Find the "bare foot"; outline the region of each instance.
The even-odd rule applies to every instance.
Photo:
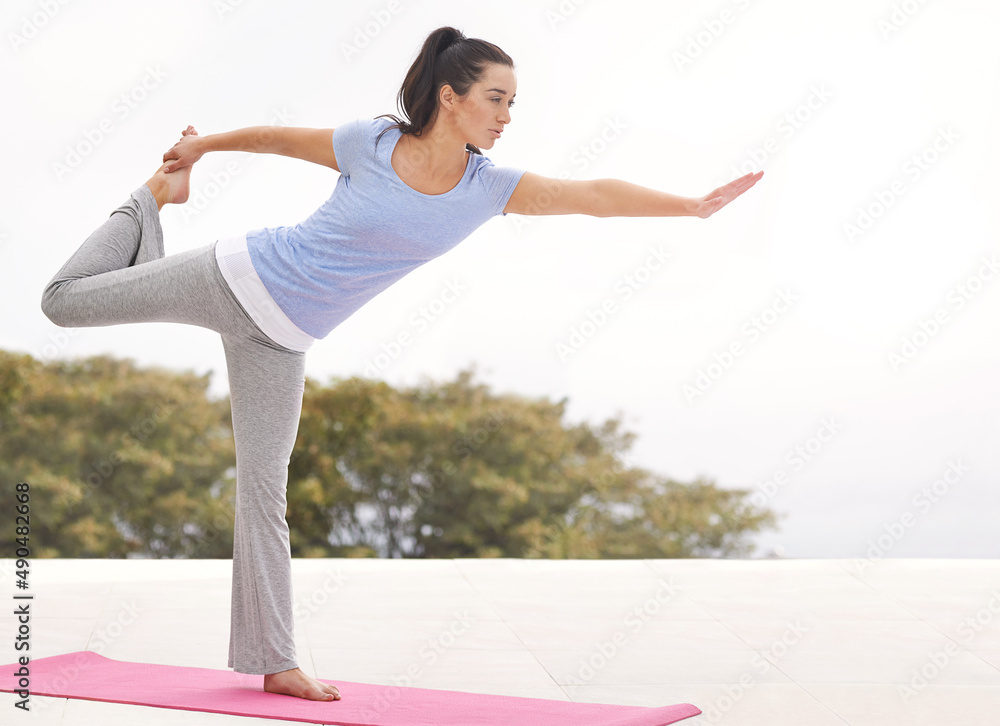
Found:
[[[324,701],[340,700],[339,690],[335,687],[318,681],[302,672],[299,668],[292,669],[264,676],[264,690],[268,692],[294,696],[311,700]]]
[[[155,174],[146,182],[146,186],[150,188],[158,204],[158,208],[162,210],[163,206],[168,203],[181,204],[187,201],[190,189],[190,176],[193,165],[169,173],[163,172],[168,163],[163,163]],[[197,131],[190,125],[181,135],[197,135]]]

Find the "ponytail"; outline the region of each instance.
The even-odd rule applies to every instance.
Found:
[[[459,96],[465,96],[474,84],[480,81],[487,65],[494,63],[514,67],[513,61],[508,54],[492,43],[476,38],[468,38],[459,30],[450,26],[443,26],[429,33],[419,53],[407,72],[397,96],[397,104],[406,120],[401,119],[391,114],[383,114],[374,118],[388,117],[395,122],[380,133],[376,143],[387,130],[397,128],[403,133],[419,137],[430,122],[437,108],[437,93],[443,85],[450,85]],[[466,150],[482,155],[481,149],[467,142]]]

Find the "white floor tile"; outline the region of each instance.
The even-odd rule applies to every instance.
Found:
[[[468,680],[470,673],[474,673],[477,680],[497,684],[516,684],[525,685],[553,683],[534,655],[526,651],[494,651],[422,648],[413,650],[387,649],[326,649],[311,647],[311,653],[320,678],[334,679],[341,678],[348,681],[382,683],[423,687],[432,679],[438,680],[442,678]]]
[[[645,619],[636,616],[625,620],[562,619],[546,622],[535,620],[507,620],[506,625],[531,650],[575,650],[589,648],[600,642],[614,642],[616,638],[626,642],[629,649],[646,649],[668,652],[683,650],[707,651],[722,650],[746,650],[751,646],[717,620],[677,620],[663,616]]]
[[[944,724],[959,726],[989,726],[997,722],[997,712],[1000,701],[1000,686],[946,685],[930,685],[905,700],[897,685],[886,684],[802,683],[802,687],[818,699],[852,726],[940,726]]]
[[[62,719],[68,699],[36,696],[32,694],[27,701],[28,710],[16,709],[13,704],[17,699],[13,694],[3,693],[0,697],[4,715],[0,722],[14,726],[52,726],[63,723]]]
[[[706,712],[685,724],[860,726],[993,723],[1000,694],[1000,598],[1000,561],[992,560],[568,560],[358,560],[292,560],[296,643],[302,669],[323,679],[367,682],[548,698],[654,706],[688,702]],[[33,657],[92,649],[117,660],[162,663],[227,670],[231,560],[39,560],[34,568]],[[18,722],[43,724],[272,724],[276,721],[73,700],[35,697],[36,712]],[[954,653],[943,667],[935,666],[934,655],[950,645]],[[7,633],[16,621],[2,613],[0,627]],[[908,700],[899,689],[919,686]],[[917,682],[921,672],[930,674],[925,687]],[[470,626],[457,628],[463,616]]]
[[[684,703],[691,703],[701,709],[702,715],[679,722],[684,725],[701,726],[708,724],[726,726],[844,726],[845,722],[830,709],[796,684],[780,683],[747,683],[743,686],[730,684],[726,686],[698,684],[666,687],[656,686],[564,686],[574,701],[602,702],[653,707]]]
[[[509,625],[497,620],[479,620],[458,618],[431,620],[413,620],[405,618],[372,620],[325,618],[315,617],[307,620],[304,625],[305,632],[311,645],[320,648],[408,648],[433,647],[435,643],[447,642],[464,649],[505,650],[524,650],[525,646]]]
[[[272,719],[208,713],[146,706],[74,699],[67,701],[66,710],[61,723],[76,726],[107,726],[111,724],[140,724],[148,726],[274,726],[283,722]]]
[[[567,701],[571,700],[565,693],[561,687],[553,683],[511,683],[493,682],[486,679],[471,679],[469,674],[454,674],[456,675],[427,673],[422,675],[418,687],[439,690],[461,691],[471,693],[498,695],[528,698],[539,698],[560,701]]]
[[[689,651],[666,652],[613,650],[609,647],[595,647],[586,652],[541,650],[532,651],[557,684],[564,685],[638,685],[670,683],[738,683],[741,679],[750,678],[757,682],[789,682],[790,678],[753,650],[735,651],[715,651],[709,654]]]
[[[1000,650],[994,651],[970,651],[985,662],[995,667],[1000,673]]]

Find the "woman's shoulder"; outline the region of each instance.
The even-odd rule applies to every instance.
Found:
[[[378,116],[371,119],[366,119],[365,121],[369,128],[376,132],[376,133],[389,128],[399,122],[384,115],[382,116]],[[391,129],[398,133],[399,129]]]

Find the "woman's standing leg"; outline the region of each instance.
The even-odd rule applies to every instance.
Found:
[[[233,580],[229,666],[242,673],[270,674],[296,667],[291,589],[289,531],[285,517],[288,466],[297,431],[304,387],[304,353],[278,348],[240,336],[222,336],[227,360],[237,467],[237,483],[234,525]]]
[[[303,397],[305,353],[286,349],[263,334],[233,295],[233,304],[242,311],[241,328],[223,332],[222,339],[226,355],[237,465],[229,666],[242,673],[263,674],[266,691],[293,695],[314,700],[339,700],[339,690],[305,675],[297,666],[294,636],[289,530],[286,519],[288,466],[297,435]],[[216,265],[215,270],[223,286],[227,285]]]
[[[298,428],[304,390],[305,353],[286,349],[264,335],[244,311],[241,329],[223,332],[222,338],[226,355],[237,465],[237,478],[234,535],[231,624],[228,665],[238,672],[264,675],[264,690],[316,700],[339,700],[339,690],[305,675],[298,667],[294,639],[289,530],[286,519],[288,467]]]

